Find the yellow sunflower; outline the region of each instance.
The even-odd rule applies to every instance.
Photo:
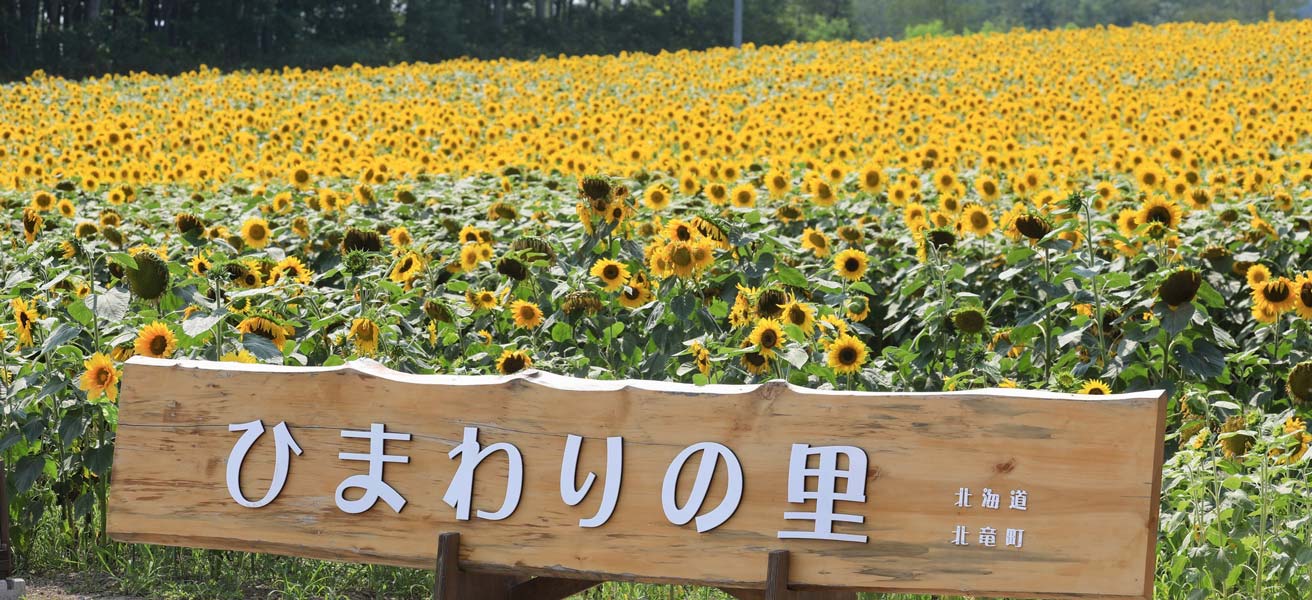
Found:
[[[286,257],[275,265],[270,271],[269,282],[270,285],[281,281],[288,280],[294,281],[303,285],[307,285],[311,282],[312,272],[298,257]]]
[[[424,262],[421,256],[414,252],[407,252],[404,256],[399,259],[393,268],[389,277],[391,281],[404,284],[408,287],[424,268]]]
[[[650,208],[654,210],[662,210],[670,204],[672,194],[670,189],[663,184],[655,184],[647,188],[644,193],[644,203]]]
[[[782,318],[786,323],[794,325],[800,328],[805,334],[810,335],[814,332],[815,322],[814,316],[815,312],[815,308],[803,302],[798,302],[794,300],[784,306]]]
[[[355,318],[352,323],[349,333],[358,353],[363,356],[372,356],[377,354],[380,338],[380,330],[377,324],[369,318]]]
[[[225,353],[220,359],[221,362],[229,362],[251,364],[258,364],[260,360],[244,348],[238,351]]]
[[[1137,214],[1137,223],[1141,225],[1153,223],[1159,223],[1167,229],[1177,229],[1182,219],[1183,211],[1178,203],[1169,199],[1158,196],[1150,196],[1143,201]]]
[[[510,308],[515,326],[522,329],[532,329],[538,327],[543,322],[543,314],[540,308],[533,302],[522,300],[517,300],[511,303]]]
[[[598,259],[590,269],[590,274],[601,280],[603,288],[607,291],[616,291],[623,287],[629,280],[629,275],[627,266],[617,261],[609,259]]]
[[[689,347],[688,353],[693,357],[697,370],[704,376],[709,376],[710,372],[710,355],[709,350],[699,342],[693,342]]]
[[[41,318],[34,305],[30,305],[20,298],[14,298],[10,302],[16,324],[16,328],[18,339],[17,344],[19,348],[30,346],[34,344],[32,335],[34,324]]]
[[[864,276],[868,268],[869,260],[865,252],[855,249],[849,248],[836,255],[833,263],[835,272],[840,276],[848,280],[853,282],[861,280]]]
[[[749,208],[755,206],[757,194],[755,188],[750,185],[745,183],[737,186],[733,189],[730,195],[731,202],[734,207],[743,208]]]
[[[118,393],[117,383],[120,375],[112,360],[103,354],[98,352],[84,362],[84,366],[86,370],[81,378],[80,388],[87,392],[88,400],[95,400],[103,395],[111,401],[116,401]]]
[[[1092,379],[1085,382],[1085,383],[1077,393],[1085,395],[1106,395],[1111,394],[1111,390],[1109,386],[1101,380],[1096,379]]]
[[[1271,273],[1269,268],[1261,264],[1254,264],[1250,266],[1245,274],[1246,281],[1251,290],[1257,290],[1271,279]]]
[[[262,248],[268,245],[271,235],[268,223],[262,218],[254,217],[247,220],[243,223],[241,231],[242,239],[245,244],[257,249]]]
[[[269,340],[281,351],[291,331],[290,327],[284,327],[269,319],[262,317],[249,317],[238,323],[238,332],[242,334],[252,334],[261,336]]]
[[[177,341],[174,334],[164,322],[155,321],[141,328],[135,341],[134,348],[135,354],[155,358],[169,358],[177,348]]]
[[[1298,299],[1295,294],[1293,282],[1284,277],[1279,277],[1265,282],[1252,291],[1254,310],[1279,314],[1292,309],[1296,306]]]
[[[830,241],[826,234],[815,228],[807,228],[802,233],[801,242],[802,248],[811,250],[816,256],[821,258],[826,257],[830,254]]]
[[[497,369],[501,374],[506,375],[512,374],[532,367],[532,360],[526,351],[505,349],[498,358],[496,364]]]
[[[867,359],[868,353],[867,346],[859,339],[846,333],[839,336],[830,343],[827,353],[827,365],[838,374],[851,374],[859,372]]]
[[[981,206],[974,204],[970,204],[963,212],[958,222],[962,228],[978,236],[982,237],[988,235],[995,227],[994,221],[988,211]]]
[[[779,321],[772,319],[764,318],[758,320],[756,325],[749,335],[748,340],[752,345],[756,346],[761,354],[768,358],[773,357],[776,351],[786,340],[786,336]]]
[[[1301,318],[1312,320],[1312,272],[1306,272],[1298,277],[1294,282],[1294,294],[1295,302],[1294,307]]]
[[[753,351],[741,354],[741,362],[744,368],[751,374],[756,375],[760,375],[768,373],[770,369],[770,357],[761,352]],[[752,345],[750,340],[744,340],[744,347],[749,347]]]
[[[496,308],[499,303],[499,298],[494,292],[487,290],[480,290],[471,288],[465,291],[466,299],[469,305],[475,310],[490,310]]]

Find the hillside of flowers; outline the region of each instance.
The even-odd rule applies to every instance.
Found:
[[[176,77],[118,76],[75,82],[37,74],[0,89],[0,392],[0,451],[9,466],[19,549],[53,534],[94,542],[102,537],[122,362],[133,355],[301,365],[335,365],[364,356],[411,373],[512,373],[529,367],[584,377],[735,383],[780,379],[816,388],[909,391],[1018,387],[1096,394],[1162,388],[1170,394],[1158,580],[1160,598],[1304,598],[1312,581],[1312,499],[1307,466],[1312,379],[1312,21],[1021,32],[879,43],[824,43],[659,54],[227,73],[204,69]]]

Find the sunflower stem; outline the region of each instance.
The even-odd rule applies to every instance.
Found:
[[[1100,365],[1105,367],[1107,361],[1106,357],[1108,352],[1104,329],[1104,310],[1095,267],[1095,254],[1093,250],[1092,203],[1087,201],[1083,205],[1085,216],[1085,238],[1084,243],[1086,251],[1086,265],[1089,270],[1095,272],[1091,284],[1095,300],[1096,328],[1099,340],[1099,357]]]

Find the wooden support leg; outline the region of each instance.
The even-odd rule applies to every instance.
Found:
[[[787,587],[790,559],[789,551],[784,550],[770,551],[768,560],[766,584],[765,590],[755,590],[720,588],[725,592],[739,600],[857,600],[856,592],[835,591],[793,591]]]
[[[441,533],[439,537],[433,600],[560,600],[600,584],[600,581],[544,577],[527,579],[511,576],[469,572],[459,568],[459,533]]]

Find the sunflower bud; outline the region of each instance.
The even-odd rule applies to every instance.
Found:
[[[354,250],[347,253],[342,261],[346,272],[354,276],[359,276],[366,272],[370,266],[370,258],[364,251]]]
[[[518,238],[512,245],[511,250],[515,252],[519,252],[524,259],[531,262],[543,261],[553,265],[556,261],[556,255],[550,244],[542,238],[530,236]]]
[[[126,275],[131,291],[139,297],[149,300],[153,300],[162,296],[170,281],[170,275],[167,263],[154,252],[147,250],[135,253],[133,257],[136,263],[136,269],[126,269]]]

